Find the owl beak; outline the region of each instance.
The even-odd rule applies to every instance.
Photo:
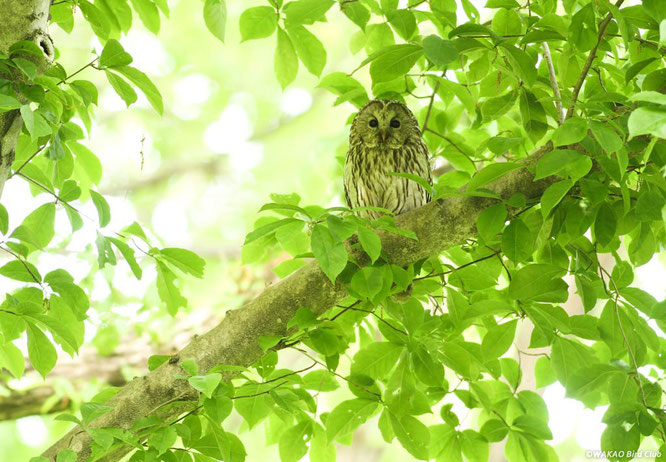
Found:
[[[381,140],[384,141],[386,140],[387,130],[384,128],[380,128],[378,132]]]

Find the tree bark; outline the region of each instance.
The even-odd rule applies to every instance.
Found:
[[[183,408],[160,410],[166,403],[182,400],[196,400],[199,394],[184,380],[175,377],[187,375],[181,365],[182,360],[195,360],[202,374],[219,364],[249,366],[262,357],[263,353],[257,342],[261,336],[286,336],[288,322],[300,307],[307,307],[319,316],[348,296],[343,285],[331,283],[314,260],[288,277],[265,289],[262,293],[238,310],[229,311],[222,322],[206,334],[197,337],[169,361],[147,375],[130,382],[106,404],[114,408],[91,423],[93,427],[116,427],[130,429],[135,421],[157,411],[161,418],[173,419],[183,412]],[[499,201],[491,198],[462,196],[440,199],[397,217],[396,226],[411,230],[419,237],[418,241],[387,233],[381,235],[382,247],[392,264],[405,266],[455,245],[476,234],[476,219],[485,208]],[[506,200],[516,193],[522,193],[529,199],[538,199],[552,181],[547,179],[536,181],[529,168],[522,168],[508,173],[488,186]],[[59,450],[69,448],[77,453],[80,462],[90,454],[90,436],[77,426],[42,454],[53,461]],[[533,166],[539,158],[552,149],[550,142],[524,161],[527,167]],[[117,460],[133,448],[126,446],[103,460]],[[223,381],[230,381],[238,372],[222,371]],[[365,260],[359,252],[356,259]]]
[[[19,41],[32,41],[38,45],[44,53],[43,59],[36,63],[42,72],[53,60],[54,54],[53,45],[47,31],[50,4],[50,0],[0,0],[0,52],[8,54],[10,46]],[[18,110],[13,110],[5,113],[0,113],[0,197],[14,160],[16,146],[22,126],[22,119]]]

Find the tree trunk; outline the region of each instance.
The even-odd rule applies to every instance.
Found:
[[[31,41],[37,44],[44,52],[44,58],[37,62],[38,69],[42,71],[53,61],[54,54],[53,45],[47,31],[50,4],[50,0],[0,0],[0,52],[8,55],[10,46],[19,41]],[[0,114],[0,197],[14,160],[16,146],[22,126],[22,120],[18,109]],[[36,58],[30,57],[31,61]]]

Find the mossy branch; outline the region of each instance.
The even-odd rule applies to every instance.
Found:
[[[180,363],[188,358],[198,363],[200,374],[219,364],[249,366],[261,358],[264,353],[257,343],[261,336],[286,336],[288,322],[300,307],[307,307],[319,316],[341,301],[347,294],[343,285],[331,283],[314,260],[290,276],[267,288],[258,296],[239,309],[228,312],[222,322],[207,333],[197,337],[173,358],[146,376],[134,379],[106,404],[114,408],[93,422],[92,427],[116,427],[130,429],[135,421],[152,413],[166,419],[173,419],[183,412],[183,407],[160,409],[164,404],[178,400],[193,401],[198,398],[197,393],[185,380],[175,378],[186,374]],[[497,199],[481,197],[450,197],[432,202],[396,218],[396,226],[414,231],[420,240],[416,241],[394,234],[381,235],[383,248],[392,263],[404,266],[440,252],[476,234],[476,219],[485,208],[496,203]],[[510,172],[488,186],[506,200],[516,193],[522,193],[529,199],[538,199],[552,181],[546,179],[535,182],[529,167]],[[52,461],[60,449],[73,449],[79,456],[78,460],[84,460],[89,453],[90,436],[77,426],[43,453]],[[553,148],[549,143],[524,160],[526,166],[534,165],[539,158]],[[117,460],[133,448],[126,446],[103,460]],[[224,381],[231,380],[237,372],[222,372]]]

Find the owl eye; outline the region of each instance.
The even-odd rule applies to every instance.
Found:
[[[369,122],[369,126],[374,128],[377,127],[378,127],[378,120],[376,119],[371,119]]]
[[[390,126],[393,128],[399,128],[400,126],[401,125],[399,120],[397,119],[392,119],[390,123]]]

